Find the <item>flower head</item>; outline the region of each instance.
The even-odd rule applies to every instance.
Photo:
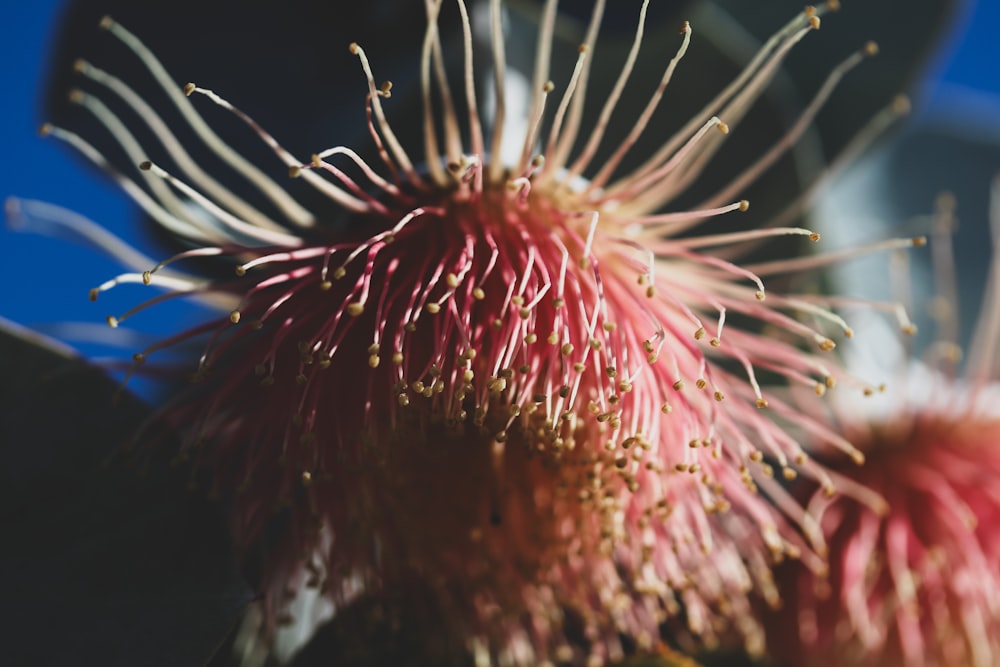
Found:
[[[841,486],[859,484],[871,492],[828,499],[817,493],[810,502],[829,546],[829,575],[819,579],[792,566],[781,582],[787,609],[775,627],[784,640],[773,645],[796,665],[852,665],[907,666],[942,664],[984,667],[1000,661],[1000,496],[996,491],[1000,475],[1000,413],[997,409],[1000,275],[996,240],[999,215],[993,220],[994,248],[992,270],[963,378],[953,376],[961,355],[961,349],[948,337],[931,348],[929,356],[939,369],[917,364],[908,369],[901,381],[904,393],[888,413],[861,420],[855,411],[842,417],[843,431],[866,455],[866,466],[844,470],[832,464],[833,473],[846,477]],[[936,222],[936,255],[948,255],[947,236],[951,227],[951,209],[946,202]],[[798,641],[788,641],[788,623],[798,629]],[[946,315],[945,330],[953,329],[954,313]]]
[[[142,185],[115,175],[152,217],[193,247],[153,267],[141,266],[93,290],[92,297],[125,282],[160,285],[171,290],[108,322],[114,327],[159,300],[187,294],[227,303],[221,316],[136,354],[137,367],[164,347],[207,336],[192,386],[163,411],[188,437],[178,459],[193,462],[193,479],[227,500],[238,544],[262,555],[263,624],[269,636],[290,624],[310,633],[329,616],[364,609],[366,622],[403,617],[420,625],[412,611],[427,608],[436,622],[425,643],[507,664],[619,659],[631,644],[652,650],[664,625],[680,618],[688,636],[708,644],[734,630],[754,653],[762,651],[762,632],[751,611],[751,595],[777,602],[768,566],[785,555],[818,561],[792,524],[805,518],[772,475],[826,477],[782,426],[794,423],[860,461],[860,451],[791,408],[780,388],[804,383],[821,395],[840,373],[823,355],[835,346],[825,329],[851,330],[819,300],[766,294],[762,276],[822,265],[823,257],[742,267],[729,259],[739,244],[785,235],[819,238],[807,229],[780,226],[699,236],[682,234],[708,218],[747,211],[738,193],[796,140],[839,78],[875,49],[869,44],[837,68],[799,123],[768,152],[698,210],[662,212],[699,174],[797,42],[819,25],[821,11],[810,7],[768,41],[742,74],[642,164],[623,174],[626,156],[640,139],[692,37],[691,25],[682,26],[677,52],[628,136],[601,165],[592,163],[639,51],[647,3],[642,4],[635,44],[594,128],[580,127],[588,77],[604,2],[598,2],[571,79],[559,88],[547,80],[556,3],[544,7],[535,78],[520,137],[505,136],[507,105],[501,2],[489,3],[495,107],[481,113],[473,63],[472,26],[464,1],[456,3],[464,33],[463,81],[449,82],[437,21],[443,2],[430,0],[420,62],[425,122],[423,167],[397,139],[390,122],[391,83],[379,84],[363,46],[350,44],[368,84],[363,106],[381,162],[373,166],[342,145],[298,160],[242,111],[212,91],[188,83],[183,92],[231,111],[270,147],[292,175],[330,198],[351,220],[340,226],[304,208],[270,176],[220,141],[137,38],[109,18],[101,25],[130,48],[167,89],[196,136],[270,201],[273,213],[253,207],[194,163],[170,128],[120,80],[87,62],[78,71],[139,111],[178,175],[147,159],[126,127],[91,93],[76,94],[142,168]],[[236,275],[210,280],[173,272],[175,265],[201,257],[229,259]],[[75,133],[49,128],[102,165],[102,156]],[[756,379],[761,368],[774,377],[771,395]],[[508,164],[498,157],[512,144],[518,157]],[[798,313],[817,319],[819,328],[801,322]],[[757,494],[764,488],[782,511]],[[734,313],[741,325],[724,327]]]

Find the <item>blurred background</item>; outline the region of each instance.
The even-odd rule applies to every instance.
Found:
[[[56,58],[55,43],[66,4],[57,0],[41,0],[30,3],[4,3],[0,12],[0,84],[5,92],[0,132],[4,155],[0,165],[0,194],[48,201],[73,209],[147,249],[151,246],[148,230],[139,225],[133,205],[110,180],[86,165],[70,148],[54,140],[39,138],[37,128],[46,117],[45,90]],[[998,134],[994,113],[1000,93],[1000,48],[993,29],[1000,24],[1000,2],[983,0],[958,6],[948,34],[921,75],[921,82],[914,94],[915,114],[905,123],[917,133],[930,131],[941,145],[926,142],[922,154],[940,155],[939,166],[962,159],[963,151],[974,150],[977,142],[994,143]],[[111,350],[89,342],[104,326],[104,318],[120,305],[134,305],[135,291],[120,301],[102,299],[98,304],[88,302],[87,290],[121,271],[115,261],[62,240],[3,229],[0,236],[0,316],[55,335],[72,334],[80,348],[97,357]],[[190,308],[166,306],[144,313],[134,321],[136,328],[154,334],[177,330],[177,319],[197,318]],[[879,197],[912,199],[912,211],[929,211],[935,190],[957,188],[952,182],[933,183],[941,177],[932,174],[917,190],[927,196],[913,198],[912,189],[885,187]],[[98,33],[92,18],[76,16],[66,31],[73,34]],[[846,1],[844,9],[822,32],[841,30],[852,22],[850,11],[854,2]],[[909,25],[921,11],[917,7],[899,16],[892,28],[905,40]],[[698,56],[696,41],[682,66],[696,67]],[[275,107],[295,115],[298,99],[290,99]],[[70,332],[59,328],[65,321],[93,324]],[[959,182],[969,181],[959,168],[944,171]],[[893,217],[891,202],[871,215]],[[332,38],[327,48],[340,57],[343,46]],[[873,169],[883,173],[897,163],[883,161]],[[960,146],[940,137],[953,133],[965,143]],[[183,48],[185,34],[177,29],[174,46]],[[778,15],[787,16],[799,5],[791,1]],[[832,219],[846,213],[834,201]],[[971,194],[985,207],[986,191]],[[878,181],[870,172],[861,180],[872,185]],[[868,204],[857,198],[851,212]],[[341,60],[331,59],[329,68],[337,68]],[[103,67],[114,70],[114,63],[104,62]],[[227,35],[216,34],[222,45]],[[821,78],[826,70],[819,70],[814,77]],[[257,118],[267,128],[267,118]],[[903,161],[913,165],[912,155]]]

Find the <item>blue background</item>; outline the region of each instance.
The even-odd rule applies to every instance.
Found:
[[[0,87],[4,92],[4,104],[0,114],[0,144],[4,153],[0,166],[0,195],[41,199],[72,208],[103,224],[127,238],[135,238],[131,204],[117,188],[93,170],[84,169],[68,148],[53,140],[40,138],[35,131],[42,121],[41,88],[49,63],[49,50],[57,26],[61,3],[53,0],[19,3],[6,1],[0,9]],[[87,300],[87,290],[121,271],[113,260],[82,250],[66,241],[4,230],[0,234],[0,316],[47,332],[61,333],[52,326],[61,322],[92,323],[91,331],[99,337],[105,316],[128,308],[145,295],[133,292],[92,303]],[[1000,1],[982,0],[961,15],[953,35],[940,52],[927,77],[919,113],[934,114],[962,99],[966,105],[968,97],[955,95],[955,85],[1000,95],[1000,48],[993,30],[1000,24]],[[134,326],[154,334],[177,330],[177,317],[192,317],[190,311],[159,307],[134,319]],[[79,347],[89,353],[101,355],[102,347],[80,341]],[[80,330],[83,339],[88,337],[86,328]]]

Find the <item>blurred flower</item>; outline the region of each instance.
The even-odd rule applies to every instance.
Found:
[[[997,492],[1000,481],[1000,356],[1000,183],[994,186],[992,264],[963,376],[954,377],[962,353],[957,344],[956,298],[949,237],[954,227],[953,198],[943,197],[935,224],[934,251],[942,291],[936,303],[943,338],[927,351],[927,365],[915,362],[899,378],[903,396],[894,395],[888,408],[864,420],[855,407],[842,415],[843,431],[867,456],[866,466],[857,469],[831,465],[832,472],[850,479],[839,486],[861,484],[873,493],[867,500],[846,497],[828,498],[817,492],[810,503],[829,545],[829,575],[821,580],[792,566],[781,580],[786,609],[776,623],[774,648],[794,665],[868,665],[877,666],[964,665],[983,667],[1000,662],[1000,497]],[[797,637],[789,640],[789,627],[797,628]]]
[[[423,656],[452,661],[469,652],[479,661],[518,664],[618,660],[635,647],[652,651],[664,626],[681,617],[695,646],[735,630],[751,653],[763,652],[763,635],[751,609],[752,595],[777,604],[769,563],[788,555],[820,565],[791,523],[809,521],[772,476],[827,478],[783,427],[791,423],[859,461],[864,457],[851,444],[760,387],[756,370],[766,370],[777,386],[805,384],[820,395],[841,374],[822,354],[835,346],[824,329],[851,330],[819,299],[767,293],[761,277],[824,265],[824,257],[743,267],[729,261],[742,244],[786,235],[819,239],[807,229],[780,226],[697,236],[685,233],[705,219],[748,210],[739,194],[797,140],[840,78],[875,49],[870,44],[836,67],[798,124],[700,208],[659,214],[689,188],[774,75],[789,50],[819,23],[820,10],[807,9],[769,40],[739,77],[640,165],[624,170],[692,36],[687,23],[657,88],[624,140],[594,162],[638,53],[647,2],[642,5],[634,47],[593,128],[581,122],[602,3],[595,11],[574,71],[558,97],[547,77],[555,12],[546,4],[528,104],[517,103],[506,71],[500,2],[488,6],[494,104],[481,114],[473,62],[473,22],[460,1],[464,77],[450,81],[437,21],[442,2],[427,3],[429,24],[420,56],[425,164],[419,167],[388,121],[392,85],[378,84],[364,49],[352,43],[368,85],[364,108],[381,163],[372,166],[351,149],[337,146],[301,162],[236,107],[212,91],[189,83],[183,93],[204,97],[248,124],[295,176],[334,202],[336,211],[305,209],[288,188],[227,146],[138,39],[110,18],[101,25],[130,49],[163,87],[198,141],[268,201],[252,205],[192,159],[182,138],[120,78],[86,61],[76,68],[102,94],[75,92],[72,99],[94,115],[142,170],[141,182],[115,170],[83,137],[55,125],[45,128],[109,170],[154,220],[193,248],[154,265],[84,221],[73,219],[76,231],[109,248],[134,270],[93,289],[92,298],[126,282],[156,285],[169,290],[108,321],[112,328],[165,299],[188,296],[226,305],[222,316],[137,353],[137,368],[164,348],[208,337],[190,389],[165,406],[162,417],[186,438],[177,462],[192,461],[192,482],[225,499],[237,543],[259,566],[263,603],[248,614],[243,648],[251,655],[258,624],[267,650],[286,660],[330,617],[360,614],[360,625],[402,626]],[[102,100],[107,97],[133,109],[163,162],[152,163],[131,130]],[[173,269],[208,257],[231,264],[236,276],[194,277]],[[66,227],[67,215],[34,202],[20,202],[17,215]],[[781,425],[759,411],[770,406]]]

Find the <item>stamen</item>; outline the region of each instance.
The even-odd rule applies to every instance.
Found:
[[[817,242],[821,239],[819,234],[811,230],[803,228],[784,228],[755,229],[742,232],[736,232],[725,234],[715,234],[699,237],[671,240],[670,244],[676,247],[682,247],[690,249],[733,244],[765,238],[784,236],[806,236],[813,242]],[[727,211],[738,209],[738,204],[727,208]]]
[[[500,159],[503,134],[503,128],[506,118],[506,62],[502,18],[502,11],[501,0],[490,0],[490,15],[491,41],[494,76],[494,88],[496,100],[494,110],[494,126],[490,152],[491,159],[489,165],[488,180],[495,183],[501,179],[503,174],[503,165]]]
[[[717,117],[712,117],[666,162],[657,168],[640,177],[630,177],[621,181],[610,187],[597,202],[603,205],[621,205],[637,212],[643,212],[656,209],[642,203],[644,193],[648,194],[650,190],[665,186],[666,178],[682,164],[698,155],[697,148],[703,143],[711,130],[716,129],[723,135],[729,132],[729,126]]]
[[[79,90],[75,90],[70,93],[69,99],[72,103],[77,104],[90,111],[115,139],[124,151],[129,161],[134,165],[142,161],[145,157],[145,152],[126,127],[100,100]],[[182,219],[186,214],[185,205],[180,200],[163,181],[148,174],[143,174],[146,182],[150,187],[155,198],[174,216]]]
[[[312,214],[300,205],[282,188],[227,144],[209,127],[195,110],[188,99],[177,88],[169,74],[148,48],[130,32],[106,15],[100,25],[127,46],[139,59],[166,93],[200,140],[232,168],[243,176],[265,195],[292,221],[299,226],[308,227],[315,223]]]
[[[173,176],[154,163],[147,161],[139,165],[140,169],[151,172],[155,175],[164,179],[173,186],[197,202],[208,212],[214,215],[222,224],[259,242],[292,247],[299,247],[303,241],[299,237],[284,233],[261,229],[237,218],[217,205],[199,192]]]
[[[698,208],[715,206],[734,197],[755,181],[795,144],[812,122],[816,115],[826,102],[844,76],[859,64],[867,57],[872,57],[877,54],[877,47],[874,42],[870,42],[861,49],[851,55],[832,70],[810,103],[783,137],[738,176],[730,181],[727,186]]]
[[[353,150],[342,146],[336,146],[323,151],[316,155],[321,160],[338,154],[345,155],[357,166],[360,168],[373,185],[377,187],[390,196],[402,199],[403,197],[401,190],[394,184],[387,181],[373,169]]]
[[[895,238],[858,247],[848,248],[833,252],[802,257],[795,259],[780,260],[745,266],[746,269],[760,275],[774,275],[792,272],[798,272],[821,268],[847,260],[878,252],[926,246],[926,237],[919,236],[910,238]]]
[[[895,297],[900,305],[900,309],[906,312],[912,312],[913,304],[910,275],[910,262],[909,253],[903,250],[898,250],[890,253],[889,258],[889,274],[890,288],[889,293]],[[903,347],[907,355],[913,355],[912,341],[903,341]],[[903,329],[903,333],[915,334],[917,330],[915,326],[910,323],[910,330]]]
[[[549,94],[554,88],[554,84],[550,81],[545,83],[542,89],[538,104],[536,108],[537,114],[533,115],[527,131],[522,149],[521,157],[519,165],[516,171],[522,173],[528,170],[531,159],[531,155],[534,148],[537,134],[544,114],[545,104]]]
[[[152,344],[146,347],[140,352],[133,355],[134,364],[132,369],[125,377],[122,382],[123,388],[134,373],[135,369],[140,365],[145,363],[152,354],[161,350],[176,346],[177,344],[187,340],[195,339],[207,333],[218,329],[218,321],[212,320],[193,328],[185,330],[173,336],[159,340]],[[134,335],[134,331],[129,333]]]
[[[753,267],[740,266],[713,256],[697,254],[686,250],[674,242],[664,243],[663,255],[676,255],[691,259],[693,263],[706,265],[721,269],[726,272],[741,276],[754,282],[758,289],[756,296],[757,301],[764,301],[765,290],[758,271]]]
[[[1000,309],[997,305],[1000,301],[1000,175],[992,181],[990,195],[989,226],[992,249],[990,267],[980,309],[980,316],[973,333],[969,361],[967,366],[970,370],[970,377],[977,387],[996,379],[1000,374],[997,364],[1000,345]]]
[[[204,288],[208,283],[204,281],[196,281],[189,279],[161,275],[151,276],[146,272],[141,273],[125,273],[108,280],[89,291],[90,301],[96,301],[100,293],[108,291],[121,284],[136,284],[151,285],[169,289],[181,294]],[[118,318],[119,322],[125,318]]]
[[[737,297],[720,299],[723,303],[727,303],[730,308],[738,312],[755,317],[764,322],[768,322],[788,332],[793,333],[812,340],[821,351],[828,352],[834,349],[836,345],[834,341],[803,323],[782,313],[774,308],[762,307],[753,302],[748,303],[745,296],[741,295],[742,299]],[[717,285],[717,293],[722,294],[736,290]],[[764,293],[759,290],[756,294],[757,301],[762,301]],[[768,352],[773,355],[778,354],[778,348],[776,346]],[[788,362],[795,362],[793,358]]]
[[[577,90],[572,99],[568,120],[565,131],[561,135],[554,156],[550,163],[554,166],[566,164],[568,156],[576,141],[583,115],[583,106],[585,101],[590,68],[593,61],[593,57],[589,57],[584,61],[577,86]],[[592,12],[591,17],[583,43],[588,54],[593,54],[597,36],[605,8],[606,0],[596,0]],[[548,53],[546,56],[544,73],[541,77],[537,76],[540,69],[536,69],[536,83],[540,83],[547,78],[548,66]],[[551,30],[545,47],[547,51],[551,51]],[[556,176],[552,170],[545,174],[547,180]],[[540,40],[539,47],[540,52],[543,45]]]
[[[372,97],[370,93],[365,95],[365,115],[367,128],[370,136],[375,146],[378,155],[389,172],[391,180],[395,183],[400,183],[400,179],[397,167],[395,163],[390,156],[380,135],[376,127],[376,121],[374,117],[374,112],[372,104]],[[387,98],[390,96],[391,86],[391,82],[385,81],[379,91],[379,94]]]
[[[118,316],[109,316],[105,319],[111,328],[116,328],[136,314],[153,306],[172,299],[189,295],[192,291],[200,291],[211,288],[209,282],[197,283],[184,281],[181,285],[181,289],[177,291],[166,292],[141,303]],[[113,287],[113,282],[125,283],[129,282],[138,283],[144,282],[142,274],[126,274],[95,289],[105,291]],[[161,276],[158,280],[165,280]]]
[[[831,308],[852,308],[889,313],[894,317],[901,332],[908,335],[916,334],[916,326],[908,316],[908,308],[905,304],[905,300],[900,296],[900,301],[890,302],[851,297],[844,297],[808,294],[801,294],[796,296],[796,300],[809,302]],[[893,254],[893,260],[900,255]]]
[[[866,150],[895,123],[910,112],[910,101],[904,95],[899,95],[870,119],[868,123],[851,138],[846,147],[839,152],[834,159],[813,182],[780,212],[767,226],[783,226],[788,222],[798,218],[831,183],[835,182],[847,167],[857,162],[857,158]]]
[[[199,87],[192,83],[188,83],[184,89],[184,93],[189,96],[196,93],[204,96],[219,106],[234,114],[255,132],[289,168],[298,168],[303,163],[287,151],[268,133],[261,128],[251,117],[211,90]],[[359,212],[368,212],[369,208],[365,203],[350,196],[311,172],[305,172],[301,175],[311,185],[346,209]]]
[[[640,166],[618,182],[623,187],[635,180],[643,178],[658,167],[662,162],[679,149],[687,137],[689,137],[713,115],[721,115],[735,122],[740,116],[736,114],[737,108],[732,105],[720,111],[728,102],[742,90],[744,98],[754,96],[769,82],[770,77],[792,46],[800,40],[810,29],[808,16],[802,12],[775,34],[764,44],[751,61],[733,81],[697,114],[669,141]],[[676,193],[679,188],[675,187],[671,192]],[[691,178],[697,177],[696,172]]]
[[[262,227],[270,227],[275,224],[265,215],[220,183],[194,161],[181,143],[154,109],[130,87],[117,77],[82,60],[78,60],[75,65],[76,70],[84,76],[109,89],[134,110],[136,114],[146,125],[160,142],[181,171],[189,175],[192,180],[199,183],[206,194],[250,223]],[[138,163],[140,158],[132,158],[133,163]]]
[[[770,406],[783,417],[789,419],[819,439],[830,444],[849,456],[857,465],[864,465],[865,455],[846,439],[837,433],[816,421],[807,418],[779,401],[773,401]],[[869,496],[873,493],[869,491],[860,496],[856,496],[859,500]]]
[[[834,491],[857,500],[869,507],[877,517],[886,517],[889,513],[891,507],[885,498],[865,485],[857,482],[850,477],[830,470],[825,470],[823,474],[830,483],[829,492],[824,491],[823,495],[832,496]],[[807,468],[812,472],[819,468],[810,460],[807,464]],[[815,498],[807,508],[807,512],[813,513]]]
[[[746,212],[749,208],[749,203],[746,199],[728,205],[712,209],[694,210],[644,216],[629,219],[631,224],[655,229],[652,233],[660,235],[669,230],[670,226],[680,223],[688,223],[693,220],[703,219],[735,211]]]
[[[566,180],[570,181],[581,175],[588,166],[603,138],[613,112],[619,100],[636,61],[642,42],[649,0],[643,0],[639,13],[638,23],[630,50],[620,73],[603,107],[596,123],[584,148],[568,171]]]
[[[187,239],[214,244],[224,243],[226,239],[214,226],[199,218],[183,219],[173,216],[132,180],[123,175],[109,164],[102,154],[76,134],[46,123],[42,129],[43,135],[50,135],[70,145],[103,170],[145,211],[167,230]]]
[[[469,126],[472,152],[481,162],[485,157],[483,133],[478,110],[476,96],[476,85],[473,66],[473,43],[472,32],[465,0],[456,0],[461,16],[463,33],[465,85],[469,119]],[[475,192],[481,192],[482,184],[477,182],[474,187]]]
[[[369,62],[363,48],[356,43],[351,43],[349,49],[351,53],[358,56],[368,83],[372,104],[380,130],[390,150],[411,183],[418,187],[423,187],[424,183],[415,170],[406,152],[392,130],[385,116],[381,100]]]
[[[529,109],[528,118],[540,118],[542,114],[544,88],[550,77],[550,64],[553,41],[553,36],[558,0],[546,0],[539,22],[539,36],[535,51],[534,70],[531,89],[533,95]],[[550,156],[546,155],[547,161]]]
[[[242,276],[252,269],[260,266],[274,263],[295,262],[326,255],[331,255],[334,250],[339,248],[336,246],[332,247],[321,247],[305,248],[289,252],[272,253],[254,259],[237,266],[236,271],[236,276]]]
[[[292,174],[296,177],[301,176],[303,171],[317,168],[325,171],[342,184],[345,188],[370,207],[371,211],[383,215],[391,215],[388,208],[374,196],[364,191],[358,184],[339,168],[319,157],[319,155],[314,155],[310,163],[293,168]]]
[[[508,190],[516,194],[518,203],[521,207],[526,204],[531,188],[531,178],[544,164],[544,158],[539,155],[532,159],[527,170],[522,175],[512,179],[507,184]]]
[[[591,215],[591,220],[588,229],[585,243],[583,249],[583,254],[580,261],[581,268],[585,268],[592,260],[592,247],[600,216],[599,212],[595,211]]]
[[[957,345],[959,336],[959,319],[960,313],[956,312],[959,301],[954,260],[954,252],[951,238],[957,225],[954,215],[955,201],[954,196],[949,193],[944,193],[937,198],[936,207],[937,211],[932,225],[930,250],[936,293],[936,312],[932,312],[937,324],[937,340],[946,344]]]
[[[813,315],[820,319],[826,320],[840,327],[847,338],[853,337],[853,329],[840,316],[828,309],[817,305],[808,301],[786,296],[778,296],[772,300],[779,305],[783,305],[801,312]]]
[[[654,112],[658,106],[677,66],[686,53],[693,33],[689,22],[685,21],[681,30],[683,37],[682,42],[675,55],[669,62],[656,89],[629,134],[618,148],[592,180],[591,190],[603,188],[626,154],[634,145],[646,128]]]
[[[578,48],[578,54],[575,66],[553,119],[549,137],[544,154],[546,164],[553,160],[553,153],[560,135],[566,112],[570,102],[574,97],[588,51],[586,44],[581,44]]]
[[[424,112],[425,153],[431,177],[438,186],[446,186],[451,182],[436,158],[440,153],[438,147],[432,97],[430,69],[433,64],[444,110],[443,117],[446,150],[445,155],[448,163],[454,163],[458,161],[463,152],[457,118],[452,96],[444,67],[438,24],[438,16],[443,0],[425,0],[427,23],[421,55],[421,84]]]
[[[105,228],[85,217],[71,210],[46,202],[10,197],[5,200],[6,221],[10,228],[16,230],[24,230],[57,238],[66,238],[84,243],[87,248],[98,251],[111,257],[124,266],[139,271],[155,263],[153,259],[141,253]]]
[[[656,286],[655,272],[656,262],[656,256],[652,249],[642,244],[631,239],[618,237],[613,237],[609,239],[641,253],[645,260],[645,271],[641,274],[648,286]]]
[[[710,344],[714,347],[719,347],[721,344],[721,339],[726,317],[726,308],[716,304],[714,304],[719,314],[717,325],[716,336],[710,340]]]

